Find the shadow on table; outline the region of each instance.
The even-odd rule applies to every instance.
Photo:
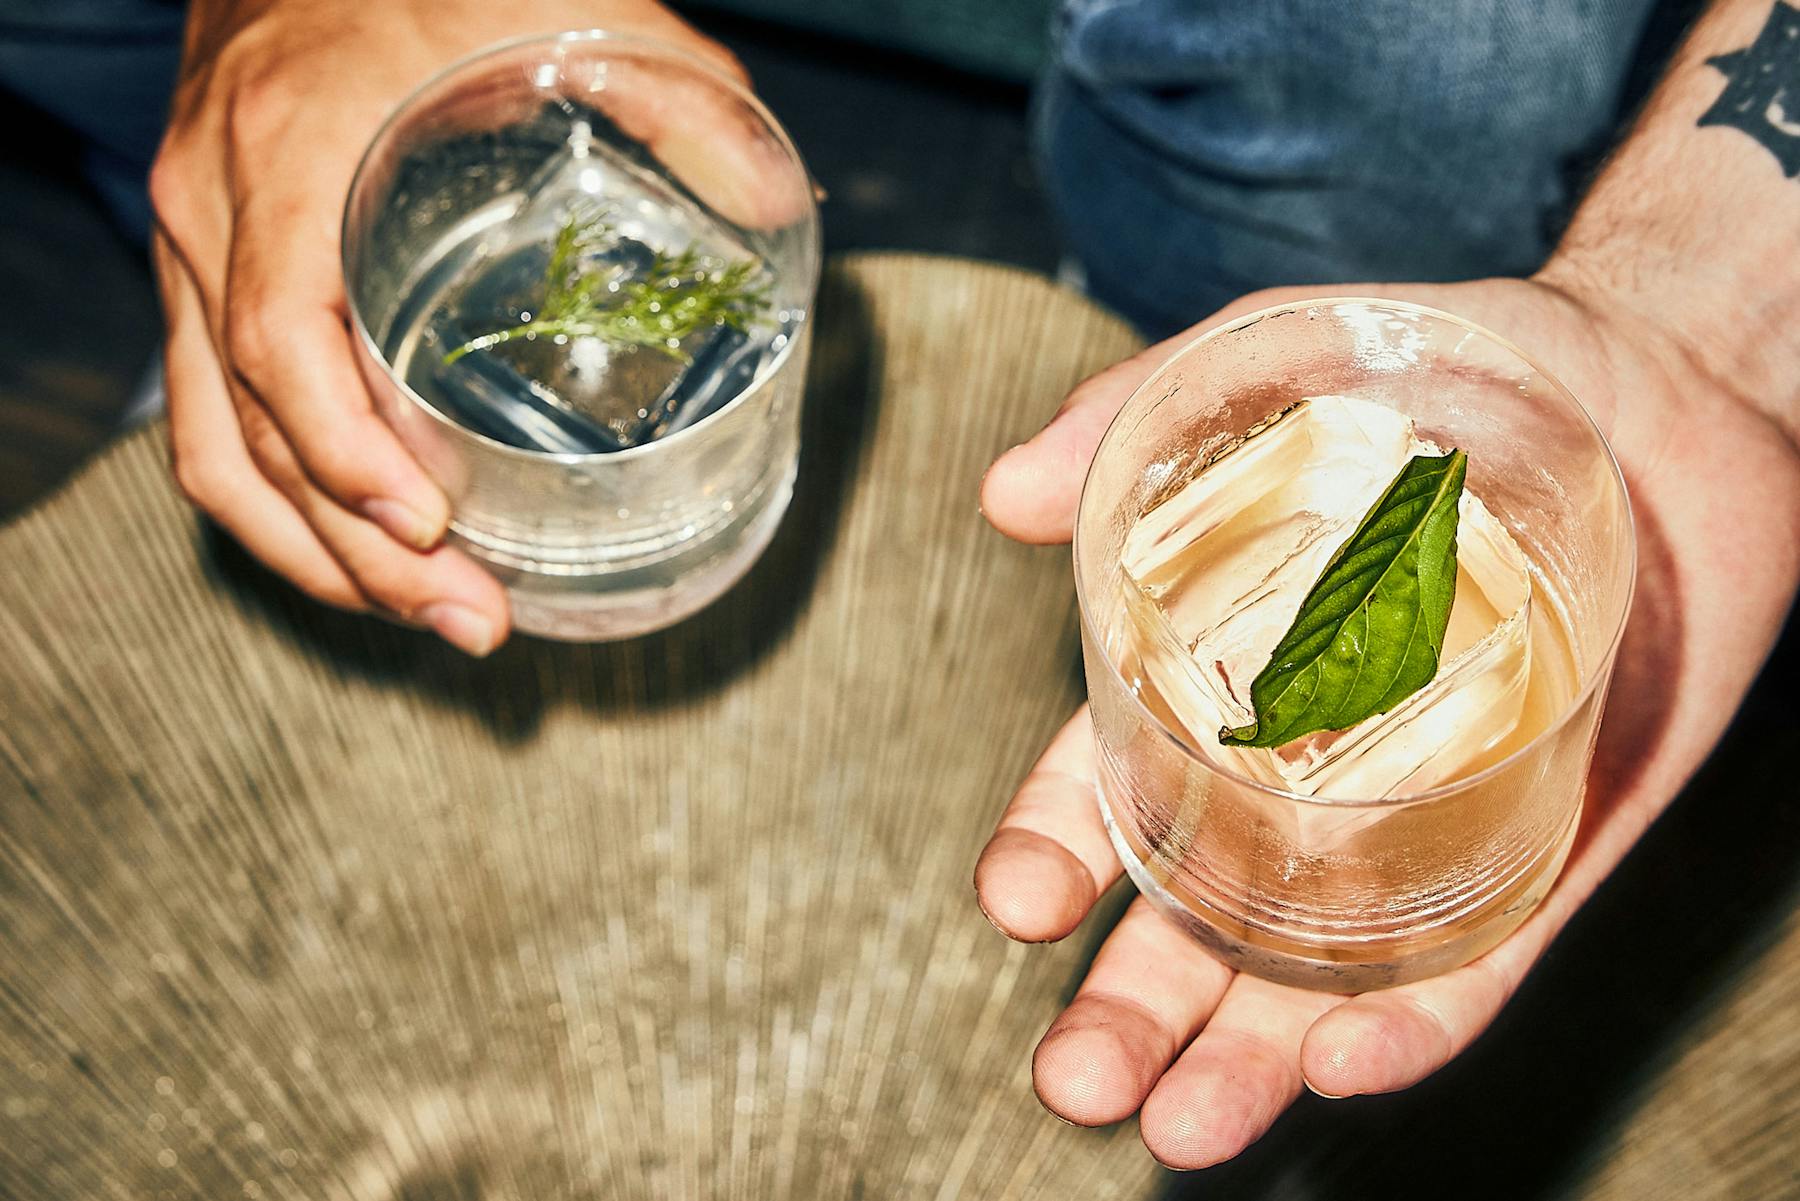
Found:
[[[1237,1160],[1209,1171],[1169,1179],[1164,1201],[1194,1198],[1380,1197],[1392,1201],[1456,1196],[1524,1199],[1562,1195],[1597,1154],[1680,1036],[1714,995],[1753,960],[1800,890],[1800,810],[1770,802],[1792,788],[1781,763],[1792,741],[1792,681],[1800,676],[1800,622],[1791,618],[1784,636],[1726,737],[1701,772],[1560,937],[1486,1036],[1448,1068],[1403,1094],[1334,1101],[1306,1095],[1263,1141]]]
[[[851,276],[828,271],[823,279],[803,417],[801,461],[791,506],[768,550],[742,581],[704,611],[667,631],[620,643],[577,645],[516,636],[487,660],[469,660],[428,634],[315,605],[262,567],[226,535],[210,529],[205,569],[229,597],[288,642],[330,662],[336,669],[382,683],[407,687],[436,703],[467,707],[503,736],[526,737],[551,706],[574,702],[603,711],[648,709],[673,704],[726,685],[786,639],[813,592],[873,424],[877,376],[867,299]]]

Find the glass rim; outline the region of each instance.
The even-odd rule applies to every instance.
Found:
[[[1622,504],[1627,545],[1624,593],[1613,628],[1604,641],[1604,650],[1583,673],[1581,685],[1549,724],[1524,744],[1484,769],[1404,796],[1361,798],[1302,794],[1249,777],[1211,755],[1162,721],[1129,687],[1112,656],[1103,652],[1104,669],[1123,693],[1141,721],[1185,755],[1226,778],[1266,795],[1310,806],[1370,809],[1397,807],[1436,800],[1466,790],[1506,770],[1560,732],[1607,681],[1626,627],[1635,593],[1638,553],[1634,514],[1627,484],[1608,440],[1584,405],[1556,377],[1510,340],[1476,322],[1430,306],[1369,296],[1329,295],[1275,304],[1209,328],[1172,351],[1133,391],[1107,425],[1085,475],[1077,509],[1071,545],[1081,632],[1091,646],[1105,647],[1095,628],[1082,565],[1082,532],[1087,514],[1096,467],[1129,412],[1177,363],[1207,343],[1267,319],[1309,308],[1383,307],[1451,323],[1504,349],[1536,372],[1585,424],[1600,448]]]
[[[339,266],[344,279],[347,316],[354,337],[406,400],[446,429],[488,451],[532,463],[588,466],[649,456],[687,440],[748,403],[748,399],[765,389],[783,368],[813,320],[822,265],[820,219],[812,176],[787,130],[759,98],[719,66],[690,51],[658,38],[595,27],[550,34],[530,34],[491,43],[452,61],[412,88],[386,115],[363,150],[347,191],[339,227]],[[776,141],[801,178],[807,205],[797,223],[805,226],[808,308],[799,328],[746,385],[721,406],[689,426],[667,436],[617,450],[576,453],[532,450],[504,443],[458,423],[424,398],[395,372],[385,353],[376,345],[353,290],[349,287],[350,227],[353,204],[364,184],[374,151],[417,106],[426,95],[474,66],[524,48],[606,43],[659,55],[695,70],[751,109]]]

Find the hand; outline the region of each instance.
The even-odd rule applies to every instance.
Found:
[[[155,266],[168,324],[166,363],[173,470],[184,493],[265,563],[319,600],[350,610],[373,610],[429,627],[470,654],[485,654],[506,637],[510,618],[504,589],[473,561],[442,544],[449,517],[448,501],[375,412],[354,363],[339,263],[338,230],[348,186],[362,152],[389,111],[431,73],[487,44],[519,35],[598,27],[645,34],[696,52],[743,79],[732,56],[651,0],[598,0],[520,5],[428,0],[196,0],[190,12],[187,51],[169,129],[152,173]],[[719,161],[689,130],[671,127],[681,105],[652,103],[619,119],[682,173],[684,165]]]
[[[1506,941],[1476,961],[1435,979],[1353,997],[1307,992],[1232,973],[1137,898],[1108,938],[1076,996],[1038,1044],[1033,1065],[1036,1092],[1051,1112],[1083,1126],[1115,1122],[1141,1109],[1141,1135],[1154,1156],[1172,1168],[1199,1168],[1231,1158],[1260,1136],[1305,1086],[1327,1097],[1401,1090],[1446,1064],[1488,1025],[1544,948],[1688,779],[1720,734],[1778,634],[1800,578],[1800,454],[1787,432],[1700,365],[1710,359],[1572,267],[1553,266],[1533,281],[1497,280],[1442,286],[1333,288],[1333,294],[1374,295],[1414,301],[1472,318],[1528,349],[1582,400],[1610,438],[1631,489],[1640,542],[1639,578],[1578,838],[1563,874],[1538,910]],[[1001,932],[1024,941],[1058,940],[1071,932],[1121,871],[1098,817],[1093,736],[1084,708],[1057,736],[1013,799],[975,869],[979,904]],[[983,510],[999,530],[1030,543],[1068,539],[1083,476],[1104,428],[1133,389],[1191,333],[1150,349],[1079,386],[1045,430],[997,460],[983,484]],[[1249,296],[1203,325],[1321,292],[1286,289]]]

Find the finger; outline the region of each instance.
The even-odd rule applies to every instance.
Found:
[[[236,431],[259,475],[285,498],[363,598],[403,620],[428,627],[465,652],[478,656],[488,653],[503,641],[511,621],[504,587],[464,555],[442,545],[423,553],[396,540],[371,518],[352,513],[319,488],[289,442],[285,432],[247,384],[234,372],[223,379],[235,417]],[[172,243],[168,252],[188,267],[201,308],[208,316],[204,327],[212,341],[213,362],[224,361],[222,346],[227,336],[222,314],[225,310],[216,256],[200,271]]]
[[[642,144],[697,196],[729,220],[751,229],[773,230],[800,220],[811,210],[812,182],[788,145],[772,129],[773,122],[737,78],[699,78],[685,65],[663,63],[649,57],[620,57],[606,62],[604,70],[565,69],[564,89],[571,98],[597,106],[627,135]]]
[[[646,36],[702,60],[699,67],[615,40],[570,39],[554,50],[556,72],[538,87],[522,89],[515,71],[499,69],[463,82],[453,94],[434,98],[429,118],[435,131],[491,131],[536,119],[546,103],[568,106],[570,102],[597,109],[625,134],[642,145],[693,192],[729,220],[750,229],[774,230],[795,222],[809,213],[813,184],[788,144],[772,131],[774,121],[751,93],[749,75],[731,52],[663,8],[640,14],[619,32]]]
[[[250,458],[208,336],[197,290],[183,267],[159,236],[155,241],[158,276],[169,332],[164,355],[173,471],[185,494],[261,562],[321,602],[351,610],[366,609],[367,600],[288,500],[261,475]]]
[[[1643,816],[1605,802],[1598,779],[1591,787],[1589,806],[1569,861],[1544,899],[1521,926],[1486,954],[1444,975],[1356,997],[1321,1020],[1306,1036],[1301,1058],[1308,1087],[1331,1098],[1396,1091],[1417,1083],[1456,1057],[1488,1027],[1557,934],[1624,855],[1643,828]]]
[[[449,502],[375,410],[354,360],[333,228],[325,216],[341,205],[342,197],[264,186],[239,208],[225,289],[224,346],[233,373],[275,421],[309,479],[341,506],[366,518],[409,547],[424,551],[441,541],[449,520]]]
[[[1308,1086],[1327,1098],[1386,1092],[1411,1086],[1445,1065],[1490,1025],[1544,945],[1529,923],[1494,951],[1442,976],[1357,997],[1321,1020],[1305,1039],[1301,1061]]]
[[[1082,486],[1095,452],[1108,426],[1131,395],[1165,362],[1204,331],[1271,305],[1288,303],[1316,293],[1306,288],[1279,288],[1250,293],[1190,329],[1151,346],[1083,381],[1067,396],[1049,423],[1034,437],[1002,454],[990,467],[982,483],[981,509],[995,529],[1020,541],[1037,544],[1066,542],[1070,539]]]
[[[1086,379],[1070,392],[1049,423],[1031,439],[1006,451],[989,468],[982,481],[980,503],[983,514],[1002,534],[1033,544],[1067,542],[1071,536],[1077,503],[1087,470],[1104,432],[1126,400],[1176,348],[1179,340],[1172,339],[1153,346]]]
[[[1233,973],[1160,916],[1141,897],[1135,900],[1102,948],[1076,997],[1041,1040],[1033,1059],[1034,1088],[1044,1105],[1060,1117],[1083,1126],[1117,1122],[1139,1109],[1173,1059],[1205,1023],[1231,979]]]
[[[991,923],[1010,937],[1027,942],[1051,941],[1066,936],[1081,922],[1098,897],[1122,871],[1100,817],[1092,724],[1085,705],[1054,738],[1014,795],[976,866],[975,883],[978,903]]]
[[[420,552],[395,541],[382,527],[343,508],[314,484],[280,429],[246,394],[237,396],[238,416],[257,466],[294,505],[359,588],[374,603],[403,620],[428,627],[464,652],[478,657],[488,654],[504,640],[510,623],[509,604],[502,584],[465,555],[446,545]]]
[[[1139,1132],[1154,1156],[1166,1166],[1186,1170],[1211,1166],[1235,1156],[1261,1136],[1298,1095],[1303,1085],[1300,1050],[1307,1031],[1321,1016],[1344,1002],[1342,997],[1286,987],[1241,974],[1234,978],[1205,1028],[1157,1084],[1143,1106]]]

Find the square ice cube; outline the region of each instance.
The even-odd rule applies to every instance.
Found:
[[[1438,674],[1432,682],[1391,710],[1347,730],[1315,734],[1273,750],[1221,746],[1218,730],[1251,721],[1250,687],[1326,565],[1412,454],[1442,452],[1417,438],[1409,417],[1371,401],[1318,396],[1302,402],[1238,443],[1138,521],[1122,550],[1127,621],[1148,683],[1196,744],[1252,779],[1304,795],[1367,801],[1427,789],[1463,773],[1504,741],[1522,715],[1529,671],[1530,572],[1507,529],[1466,489],[1459,504],[1458,585]],[[1305,845],[1328,845],[1380,818],[1383,810],[1347,807],[1333,811],[1309,810],[1297,835]]]
[[[446,363],[447,354],[475,337],[526,325],[544,300],[552,246],[569,220],[589,215],[611,227],[612,236],[585,253],[582,269],[620,282],[646,277],[659,247],[672,254],[690,248],[719,261],[738,262],[757,258],[741,239],[674,186],[615,148],[586,134],[579,118],[569,138],[527,179],[508,215],[488,228],[430,312],[422,349],[407,372],[408,382],[461,424],[517,447],[564,453],[594,453],[638,446],[686,427],[720,407],[753,379],[771,345],[771,330],[702,329],[684,338],[677,354],[575,334],[538,334],[499,341]]]

